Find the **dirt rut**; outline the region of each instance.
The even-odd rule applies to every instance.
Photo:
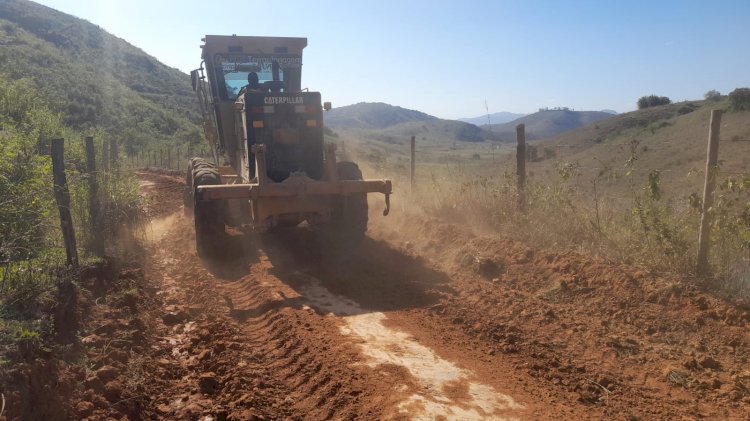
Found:
[[[244,419],[248,416],[310,418],[433,419],[443,417],[451,419],[516,419],[524,412],[525,406],[509,396],[484,383],[474,373],[440,357],[430,348],[420,344],[409,334],[386,324],[387,316],[383,312],[368,310],[351,300],[328,291],[317,278],[296,269],[278,268],[264,251],[248,243],[245,238],[235,237],[234,245],[244,251],[228,261],[207,262],[197,259],[191,247],[172,247],[191,241],[183,217],[172,215],[155,221],[156,231],[164,230],[162,236],[154,235],[155,255],[149,272],[159,279],[167,312],[161,317],[165,322],[158,371],[163,371],[167,378],[158,380],[158,387],[172,392],[163,395],[156,407],[162,415],[188,417],[224,414],[231,419]]]

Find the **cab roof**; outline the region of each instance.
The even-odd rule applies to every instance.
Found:
[[[307,45],[307,38],[289,37],[276,37],[224,35],[207,35],[201,40],[205,43],[200,47],[203,49],[202,58],[205,60],[218,53],[237,54],[287,54],[302,55],[302,51]]]

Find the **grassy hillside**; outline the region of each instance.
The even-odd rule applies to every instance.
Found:
[[[380,129],[408,122],[420,122],[435,121],[439,118],[421,112],[383,103],[371,103],[363,102],[357,104],[335,108],[325,114],[325,124],[331,127],[366,129]]]
[[[450,142],[480,142],[492,138],[490,133],[483,130],[476,125],[460,121],[441,119],[421,112],[383,103],[368,103],[365,102],[334,109],[324,114],[325,124],[329,127],[336,129],[345,129],[358,131],[366,137],[378,141],[384,141],[388,143],[400,142],[397,138],[416,136],[431,136],[435,144],[434,138]]]
[[[483,154],[489,154],[496,145],[497,138],[490,132],[475,125],[460,121],[440,119],[421,112],[381,103],[361,103],[343,107],[325,113],[326,126],[336,134],[328,140],[341,144],[351,152],[375,163],[380,167],[391,161],[402,166],[409,153],[411,136],[415,137],[420,155],[425,162],[455,162],[454,155],[459,160],[468,157],[475,159]]]
[[[719,153],[722,170],[726,174],[746,171],[750,166],[750,112],[731,111],[726,100],[714,101],[692,101],[645,109],[616,116],[536,144],[541,160],[529,164],[529,170],[543,176],[557,173],[559,165],[570,164],[577,168],[575,180],[582,188],[593,189],[593,180],[598,180],[600,185],[620,193],[628,188],[629,182],[642,187],[654,170],[658,170],[661,184],[667,197],[682,197],[699,191],[705,166],[709,119],[711,109],[726,109],[722,121],[720,149]],[[629,171],[631,175],[627,184],[624,177]]]
[[[524,116],[520,118],[504,124],[494,124],[487,126],[495,135],[508,142],[515,140],[515,127],[519,124],[525,124],[526,128],[526,136],[527,140],[534,140],[547,139],[577,128],[591,124],[598,121],[607,119],[613,117],[611,113],[595,111],[546,110]]]
[[[64,124],[77,129],[101,128],[111,135],[120,139],[131,150],[149,142],[169,139],[199,141],[197,105],[191,89],[188,75],[166,66],[137,48],[88,22],[26,0],[3,0],[0,4],[0,74],[10,80],[29,79],[42,94],[49,99],[54,110],[63,114]]]

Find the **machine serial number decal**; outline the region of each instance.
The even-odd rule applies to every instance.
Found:
[[[267,105],[282,104],[303,104],[303,97],[265,97],[263,102]]]

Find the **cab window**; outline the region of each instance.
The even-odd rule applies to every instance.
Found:
[[[285,81],[285,68],[291,69],[294,65],[300,61],[300,57],[284,57],[241,55],[216,55],[214,64],[216,72],[218,86],[222,99],[232,100],[236,99],[242,88],[248,84],[248,74],[253,71],[258,75],[259,83],[262,83],[273,80],[273,61],[279,62],[279,80]]]

